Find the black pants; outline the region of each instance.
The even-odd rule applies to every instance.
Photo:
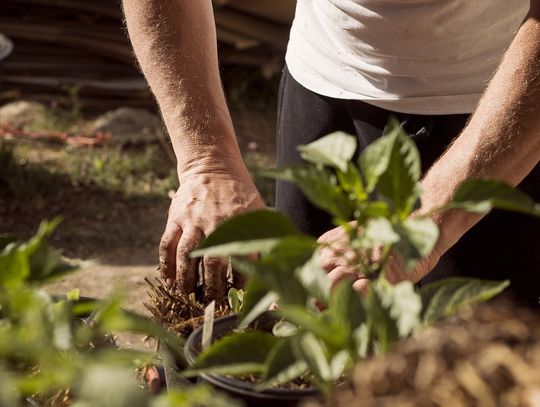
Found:
[[[277,146],[279,167],[301,161],[296,147],[313,141],[334,131],[344,131],[357,136],[360,151],[381,135],[390,115],[397,117],[414,140],[421,154],[423,171],[427,170],[462,130],[468,119],[468,115],[440,115],[430,116],[395,113],[358,101],[336,99],[319,95],[305,88],[294,80],[285,67],[281,82],[278,111]],[[540,297],[540,220],[529,216],[501,211],[493,211],[463,236],[457,244],[445,254],[437,266],[422,282],[453,276],[469,276],[497,280],[510,279],[512,289],[523,299],[532,304],[538,304]],[[293,183],[278,181],[276,195],[277,209],[289,215],[299,229],[309,235],[318,236],[333,227],[330,217],[310,204]],[[540,202],[540,167],[539,164],[518,187]]]

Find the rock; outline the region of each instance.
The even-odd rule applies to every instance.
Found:
[[[100,132],[111,133],[111,138],[110,143],[122,145],[129,144],[142,144],[157,141],[161,138],[166,137],[163,125],[161,120],[157,115],[142,109],[131,108],[123,107],[106,113],[100,116],[90,123],[88,129],[88,133],[93,134]]]
[[[0,107],[0,124],[8,124],[17,128],[21,128],[22,129],[42,124],[47,122],[47,110],[45,106],[37,102],[25,101],[16,101]]]

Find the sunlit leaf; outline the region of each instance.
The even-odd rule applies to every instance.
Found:
[[[331,283],[326,272],[322,269],[318,255],[314,254],[311,259],[307,261],[304,265],[296,269],[294,273],[302,285],[312,297],[325,303],[327,302],[330,293]]]
[[[439,230],[434,221],[429,218],[409,218],[400,224],[395,226],[395,231],[399,234],[400,239],[394,247],[404,265],[406,270],[412,269],[418,261],[427,256],[432,252],[439,237]]]
[[[460,277],[455,277],[441,280],[421,286],[419,290],[419,294],[422,300],[422,319],[425,324],[430,324],[444,317],[452,314],[462,307],[469,304],[480,302],[488,300],[501,292],[510,284],[508,280],[502,281],[494,281]]]
[[[467,180],[461,184],[455,193],[448,207],[453,208],[460,208],[472,212],[485,213],[495,208],[528,214],[533,216],[540,217],[540,204],[536,203],[527,195],[519,190],[499,181],[493,180]]]
[[[351,365],[353,361],[350,353],[346,350],[341,350],[331,359],[330,364],[331,378],[334,382],[340,379],[345,372]]]
[[[321,318],[314,315],[303,307],[287,305],[286,306],[282,306],[278,309],[277,313],[285,318],[285,320],[297,326],[301,327],[301,329],[306,331],[311,332],[328,343],[334,346],[340,346],[340,339],[335,337],[334,333],[329,330],[329,325],[322,320]]]
[[[384,309],[388,310],[390,316],[396,323],[398,333],[399,337],[406,337],[412,333],[420,324],[420,315],[422,308],[422,301],[420,295],[416,292],[413,284],[408,281],[403,281],[397,284],[392,285],[384,281],[380,281],[375,285],[376,291],[380,299],[381,304]]]
[[[363,201],[367,200],[368,196],[364,188],[364,183],[361,175],[357,167],[350,161],[345,172],[341,171],[337,171],[336,175],[340,186],[345,191],[352,195],[353,199],[357,201]]]
[[[299,233],[289,219],[284,215],[274,211],[266,210],[260,210],[236,215],[223,223],[201,243],[199,249],[193,252],[191,256],[200,256],[212,253],[215,255],[240,255],[270,250],[276,243],[278,238],[291,235],[298,235]]]
[[[368,222],[360,241],[363,248],[374,248],[380,246],[391,245],[399,241],[400,237],[396,232],[388,219],[383,217],[377,217]]]
[[[244,291],[240,289],[240,290],[233,287],[229,289],[228,294],[228,302],[230,307],[233,311],[233,312],[237,314],[240,313],[243,305],[244,299]]]
[[[150,396],[140,388],[132,373],[129,369],[123,369],[118,367],[96,366],[88,369],[83,376],[81,385],[77,390],[79,405],[98,406],[137,407],[146,407]]]
[[[261,172],[261,174],[272,178],[294,182],[312,204],[337,218],[345,220],[349,220],[354,208],[353,202],[349,199],[348,194],[341,190],[337,183],[336,177],[327,169],[313,166],[301,165],[288,167],[283,169]]]
[[[419,153],[413,141],[401,128],[398,121],[392,118],[389,122],[385,135],[368,146],[362,153],[359,160],[361,170],[366,180],[366,189],[369,193],[376,190],[391,201],[397,214],[403,219],[412,211],[419,195],[418,184],[421,175],[420,158]]]
[[[344,172],[347,170],[348,163],[352,158],[356,150],[357,142],[355,137],[342,132],[334,132],[315,141],[307,145],[302,145],[298,147],[302,158],[307,161],[317,164],[322,164],[336,168]]]
[[[293,346],[293,350],[297,358],[301,358],[307,365],[311,373],[316,377],[319,382],[329,382],[333,380],[331,368],[326,355],[326,350],[322,342],[312,332],[308,332],[295,338],[292,342]]]
[[[277,337],[290,337],[295,335],[299,332],[299,328],[295,325],[291,323],[284,320],[281,320],[276,323],[272,329],[272,334]]]
[[[269,239],[262,239],[247,241],[241,241],[233,242],[196,250],[191,253],[191,257],[200,257],[204,256],[219,257],[235,256],[265,253],[269,251],[279,243],[280,238],[273,238]]]

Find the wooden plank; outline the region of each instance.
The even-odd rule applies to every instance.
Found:
[[[76,11],[82,11],[89,12],[121,20],[123,17],[122,11],[120,7],[119,2],[111,0],[110,1],[94,0],[90,1],[72,0],[0,0],[4,3],[12,3],[18,5],[25,5],[27,8],[33,6],[54,7],[64,11],[68,9]]]
[[[273,46],[275,48],[284,50],[287,44],[289,33],[289,29],[239,12],[237,12],[224,8],[215,10],[215,17],[217,26],[235,32],[251,37]]]
[[[223,43],[234,46],[237,50],[244,50],[248,49],[253,48],[260,45],[260,42],[255,39],[242,35],[218,26],[216,27],[218,40]]]
[[[130,46],[126,43],[121,43],[114,41],[106,41],[90,38],[65,30],[54,27],[47,27],[21,23],[13,23],[7,24],[5,23],[0,26],[0,31],[13,39],[18,39],[18,38],[40,42],[54,43],[77,48],[82,48],[113,59],[128,63],[134,64],[134,57]]]
[[[274,22],[290,27],[294,17],[296,4],[296,0],[274,0],[270,1],[266,0],[232,0],[227,3],[227,7],[239,11]]]

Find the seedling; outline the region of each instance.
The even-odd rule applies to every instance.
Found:
[[[247,281],[237,331],[218,340],[198,358],[188,373],[257,374],[261,379],[257,387],[261,390],[292,381],[306,373],[325,395],[330,394],[333,385],[348,373],[355,362],[372,355],[387,352],[395,341],[414,335],[418,330],[454,312],[464,305],[488,299],[501,292],[510,283],[466,278],[454,278],[423,286],[418,290],[407,280],[392,286],[385,277],[390,255],[397,255],[408,271],[434,249],[440,231],[428,216],[413,216],[419,206],[421,166],[417,147],[396,121],[391,120],[385,135],[364,150],[355,164],[352,160],[357,146],[355,137],[342,133],[334,133],[299,149],[306,163],[265,173],[275,178],[295,182],[312,203],[332,215],[335,225],[342,226],[348,231],[348,244],[356,254],[352,267],[370,279],[367,295],[358,295],[347,280],[331,290],[329,279],[318,263],[317,252],[321,246],[313,238],[299,233],[285,215],[269,210],[241,214],[227,221],[205,240],[193,256],[231,256],[233,267],[247,276]],[[461,185],[448,205],[437,210],[457,209],[485,213],[495,207],[540,216],[540,207],[524,194],[500,182],[489,180],[470,180]],[[283,320],[275,326],[273,334],[245,329],[273,303],[279,303],[278,314]],[[245,255],[259,253],[260,259],[255,261]]]

